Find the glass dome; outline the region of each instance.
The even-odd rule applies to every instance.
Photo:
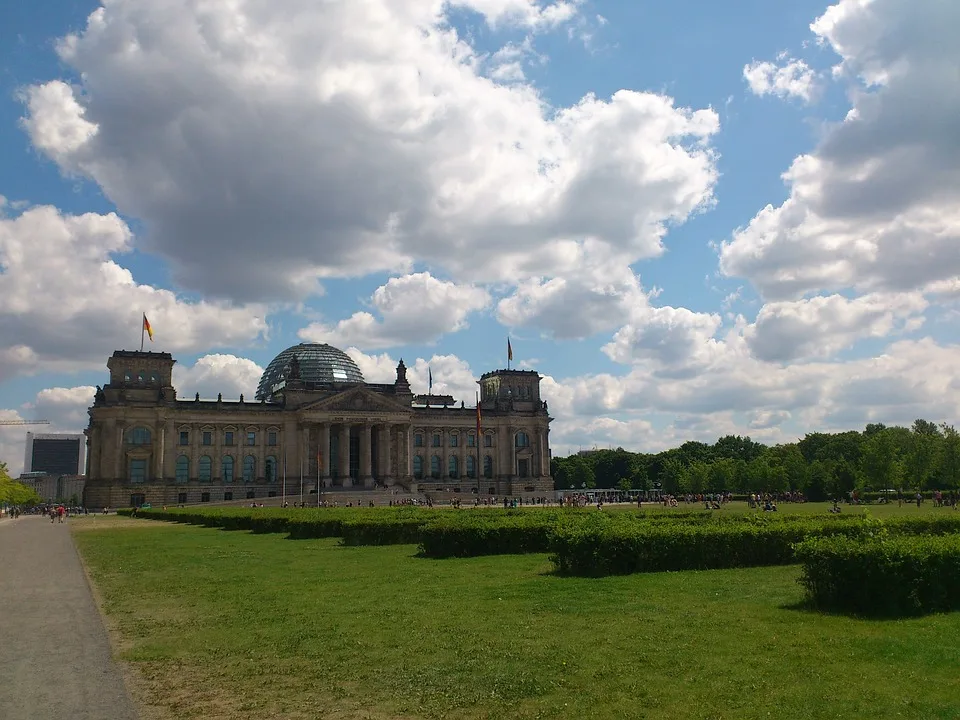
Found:
[[[349,356],[338,348],[325,344],[302,343],[288,348],[277,355],[269,364],[262,374],[256,393],[256,400],[269,399],[272,388],[284,378],[291,361],[295,356],[299,364],[300,378],[305,383],[341,383],[348,384],[365,383],[364,378],[359,368]]]

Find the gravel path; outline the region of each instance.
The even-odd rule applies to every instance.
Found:
[[[20,519],[0,522],[0,716],[5,720],[136,720],[137,714],[113,660],[107,635],[89,588],[66,522],[50,524],[49,519],[23,515]]]

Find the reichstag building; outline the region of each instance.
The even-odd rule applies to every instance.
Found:
[[[546,494],[551,490],[548,407],[540,398],[540,376],[536,371],[494,370],[479,379],[480,409],[449,396],[413,394],[401,359],[393,384],[367,383],[354,361],[343,351],[325,344],[300,344],[281,351],[265,369],[253,399],[178,398],[172,383],[174,360],[170,353],[117,351],[108,359],[109,383],[96,391],[86,435],[88,445],[85,502],[88,507],[211,502],[299,495],[302,481],[305,493],[334,494],[337,490],[391,488],[398,493],[444,491],[487,496]]]

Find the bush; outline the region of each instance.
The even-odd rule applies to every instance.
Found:
[[[597,522],[570,524],[558,528],[552,536],[551,558],[560,574],[600,576],[646,572],[745,567],[788,564],[795,561],[793,546],[807,537],[837,535],[868,537],[877,531],[878,523],[869,519],[843,520],[832,518],[788,518],[781,520],[749,517],[740,522],[726,521],[707,523],[649,523]]]
[[[519,554],[549,551],[551,534],[562,522],[559,512],[543,512],[519,510],[512,514],[490,513],[479,509],[462,513],[455,517],[441,517],[421,527],[419,539],[421,556],[433,558],[466,557],[501,554]]]
[[[340,532],[343,538],[342,543],[349,546],[403,544],[413,544],[418,542],[421,528],[429,520],[426,514],[419,517],[373,517],[345,520],[341,523]]]
[[[837,536],[826,538],[812,538],[797,545],[795,554],[803,565],[800,581],[812,604],[821,609],[871,616],[905,616],[960,609],[960,534],[932,537],[896,536],[871,538],[866,540]]]

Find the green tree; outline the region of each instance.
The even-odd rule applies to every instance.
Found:
[[[6,505],[27,506],[39,503],[41,499],[34,490],[20,482],[15,481],[9,476],[6,463],[0,460],[0,505]]]
[[[868,486],[876,490],[891,488],[897,479],[896,464],[899,458],[894,436],[888,429],[884,428],[882,430],[872,433],[864,443],[862,450],[861,468]]]
[[[937,432],[936,436],[925,432],[913,432],[910,441],[910,446],[904,460],[904,473],[906,482],[919,491],[928,485],[936,469],[937,456],[942,440]],[[892,485],[898,489],[902,489],[902,485]]]
[[[710,472],[708,486],[709,491],[715,493],[722,493],[735,489],[736,483],[736,460],[727,457],[715,460],[710,466]]]
[[[856,487],[857,481],[857,473],[851,463],[844,459],[834,465],[827,490],[829,496],[835,499],[841,499],[847,496]]]
[[[945,487],[956,489],[960,487],[960,433],[951,425],[941,424],[943,438],[941,442],[941,447],[938,460],[938,476]]]

